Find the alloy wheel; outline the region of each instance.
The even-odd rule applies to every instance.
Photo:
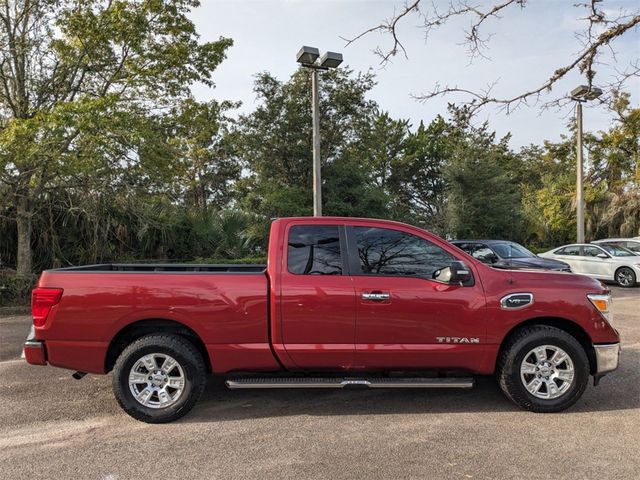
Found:
[[[574,365],[570,356],[560,347],[553,345],[540,345],[529,351],[523,359],[520,369],[520,377],[527,391],[536,398],[549,400],[558,398],[567,392],[573,383],[575,374]]]
[[[146,407],[157,409],[169,407],[178,401],[185,388],[185,376],[182,366],[171,356],[161,353],[153,353],[144,356],[136,361],[130,371],[128,381],[130,390],[136,401]]]

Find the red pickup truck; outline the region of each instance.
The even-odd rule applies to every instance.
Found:
[[[585,390],[591,374],[596,385],[601,376],[617,368],[620,344],[618,332],[611,326],[610,293],[600,282],[584,276],[561,272],[496,269],[483,264],[442,239],[414,226],[383,220],[323,217],[276,219],[271,226],[267,265],[138,265],[112,264],[45,270],[32,296],[33,331],[23,347],[27,361],[35,365],[52,365],[77,371],[74,375],[113,373],[113,391],[122,408],[134,418],[148,422],[167,422],[181,417],[193,407],[204,390],[207,374],[225,376],[228,388],[341,388],[352,385],[373,388],[472,388],[474,375],[495,375],[506,396],[525,409],[540,412],[557,412],[574,404]]]

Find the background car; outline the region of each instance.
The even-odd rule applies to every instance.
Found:
[[[605,239],[594,241],[591,243],[602,245],[611,245],[625,248],[633,252],[638,255],[640,255],[640,237],[636,237],[632,238],[615,238]]]
[[[614,281],[622,287],[634,287],[640,278],[640,258],[628,249],[609,244],[570,244],[539,254],[543,257],[560,260],[569,264],[573,272],[587,275],[600,280],[609,281]]]
[[[549,270],[571,272],[570,266],[564,262],[552,259],[538,257],[521,245],[513,242],[502,240],[457,240],[450,242],[467,253],[484,263],[497,268],[528,268]]]

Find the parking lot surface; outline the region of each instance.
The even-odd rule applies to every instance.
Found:
[[[640,471],[640,288],[625,290],[614,287],[614,324],[623,338],[620,369],[604,378],[598,387],[589,386],[583,398],[570,410],[557,414],[533,414],[519,409],[504,398],[491,378],[479,378],[473,391],[373,390],[306,391],[302,390],[227,390],[220,381],[212,380],[202,400],[187,417],[168,425],[148,425],[131,419],[119,409],[111,391],[111,376],[88,376],[80,381],[73,380],[69,371],[48,367],[30,366],[20,359],[21,347],[31,321],[26,314],[0,313],[0,479],[72,478],[95,479],[254,478],[418,478],[637,479]]]

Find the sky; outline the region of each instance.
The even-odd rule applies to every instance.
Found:
[[[504,98],[541,85],[558,68],[572,61],[581,46],[575,34],[586,26],[585,9],[575,7],[576,0],[531,0],[524,9],[512,8],[499,19],[485,21],[484,32],[492,35],[486,55],[490,58],[471,61],[462,42],[470,19],[453,22],[434,32],[426,40],[418,15],[409,15],[397,29],[409,57],[397,56],[383,67],[373,50],[390,45],[390,36],[374,33],[348,46],[341,37],[351,38],[392,16],[395,9],[401,9],[405,2],[392,0],[201,0],[201,6],[190,14],[203,41],[212,41],[222,36],[234,39],[234,44],[228,51],[228,57],[214,73],[215,89],[197,84],[192,90],[197,99],[240,100],[242,104],[237,113],[247,113],[255,108],[257,99],[253,90],[254,75],[265,70],[284,81],[298,68],[294,57],[302,45],[316,46],[322,52],[329,50],[340,52],[344,55],[344,65],[356,71],[371,71],[376,74],[377,84],[368,96],[394,117],[409,119],[414,127],[421,121],[430,122],[437,114],[446,115],[447,102],[461,101],[461,97],[452,96],[420,102],[413,97],[432,90],[436,84],[479,90],[497,81],[493,93]],[[565,133],[573,112],[572,108],[542,110],[536,105],[521,108],[508,115],[492,105],[480,111],[476,121],[488,120],[490,125],[500,136],[511,133],[511,146],[515,148],[545,140],[557,141]],[[612,43],[615,57],[608,53],[597,68],[595,83],[604,85],[612,82],[616,69],[622,70],[632,61],[640,58],[640,30],[636,28]],[[614,119],[605,106],[591,104],[584,108],[584,130],[595,131],[609,129]],[[543,97],[542,102],[565,94],[585,80],[575,71],[556,85],[551,95]],[[605,0],[600,7],[612,12],[637,8],[637,0]],[[626,85],[634,105],[640,104],[640,80],[636,78]],[[433,0],[447,4],[450,0]]]

